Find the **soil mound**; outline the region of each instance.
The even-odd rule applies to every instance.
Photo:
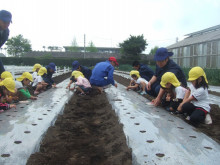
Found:
[[[63,164],[70,165],[78,165],[82,164],[87,165],[102,165],[106,164],[117,165],[128,165],[132,163],[131,149],[128,148],[121,124],[120,125],[114,111],[109,103],[105,93],[101,93],[103,94],[89,96],[87,95],[74,95],[65,107],[63,115],[59,115],[54,126],[50,127],[41,143],[40,151],[31,155],[26,165],[44,165],[42,164],[53,165]]]

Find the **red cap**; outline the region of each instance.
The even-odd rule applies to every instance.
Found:
[[[109,59],[107,60],[115,62],[116,65],[118,66],[119,65],[115,57],[109,57]]]

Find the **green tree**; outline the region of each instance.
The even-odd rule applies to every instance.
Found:
[[[19,35],[18,35],[7,40],[6,44],[7,46],[7,50],[8,54],[9,54],[15,57],[16,56],[20,57],[21,56],[25,53],[28,52],[32,51],[31,45],[29,40],[24,38],[23,37],[20,33]]]
[[[71,46],[69,50],[72,52],[79,52],[79,50],[77,42],[75,37],[74,37],[71,43]]]
[[[130,38],[126,40],[122,43],[119,43],[119,47],[121,48],[121,53],[123,54],[122,58],[125,57],[123,58],[128,58],[129,55],[129,58],[135,59],[139,59],[140,58],[140,54],[144,51],[145,51],[146,46],[148,45],[146,40],[144,38],[143,33],[142,35],[136,36],[134,36],[130,35]]]
[[[155,46],[155,47],[151,49],[149,55],[155,55],[156,52],[159,47],[157,46]]]
[[[89,52],[98,52],[98,50],[95,46],[93,42],[91,42],[93,41],[89,42],[89,46],[87,48],[86,46],[86,51]]]

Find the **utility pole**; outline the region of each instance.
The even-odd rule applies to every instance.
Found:
[[[84,33],[84,60],[85,58],[85,49],[86,41],[86,37]]]

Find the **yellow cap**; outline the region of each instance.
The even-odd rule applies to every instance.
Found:
[[[137,76],[139,79],[140,76],[139,71],[135,70],[131,70],[133,71],[130,71],[130,76],[134,75],[133,74]]]
[[[197,66],[198,67],[193,67],[189,72],[189,77],[188,81],[192,81],[197,79],[202,76],[203,76],[207,84],[208,82],[208,81],[206,77],[206,75],[204,71],[201,67]]]
[[[84,78],[84,76],[82,72],[78,71],[77,72],[76,70],[72,72],[72,76],[75,76],[73,77],[78,78],[80,76]]]
[[[26,78],[30,80],[32,82],[33,82],[33,78],[31,74],[29,72],[25,72],[19,77],[15,79],[18,81],[23,81],[24,78]]]
[[[171,83],[174,87],[176,87],[180,86],[180,82],[179,81],[175,75],[175,74],[171,72],[167,72],[164,74],[163,75],[161,79],[160,85],[165,88],[167,83]]]
[[[38,70],[38,75],[42,76],[43,75],[46,73],[47,75],[47,69],[45,67],[41,67],[39,71]]]
[[[11,78],[5,78],[4,80],[0,82],[0,86],[5,86],[7,89],[8,90],[13,93],[15,92],[15,81]]]
[[[8,71],[4,71],[3,73],[2,71],[1,78],[1,79],[10,78],[12,78],[13,80],[13,78],[12,74]]]
[[[37,63],[38,64],[35,64],[32,71],[34,71],[32,72],[36,71],[36,69],[43,67],[41,65]]]

